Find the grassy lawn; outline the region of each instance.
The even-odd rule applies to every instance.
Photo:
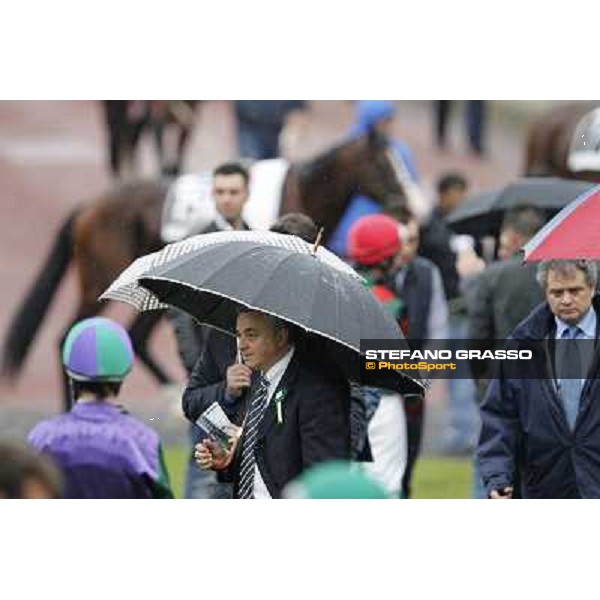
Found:
[[[469,498],[471,486],[471,464],[468,458],[425,457],[419,460],[415,469],[413,488],[415,498]],[[173,489],[177,498],[181,498],[183,494],[184,475],[187,456],[187,449],[182,447],[167,447],[165,451],[165,458],[171,479]]]
[[[414,498],[440,499],[449,498],[471,498],[471,485],[472,470],[470,458],[426,457],[419,460],[416,465],[413,480]]]
[[[183,496],[186,463],[189,450],[187,448],[178,446],[169,446],[164,449],[165,460],[171,482],[171,486],[176,498],[182,498]]]

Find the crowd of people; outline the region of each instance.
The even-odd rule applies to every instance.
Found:
[[[496,367],[488,361],[473,361],[447,383],[448,417],[442,451],[473,457],[473,498],[554,497],[598,497],[600,493],[600,445],[593,436],[600,413],[594,405],[598,390],[595,373],[600,363],[594,343],[598,336],[597,269],[593,263],[580,260],[523,265],[517,252],[545,223],[545,214],[530,206],[519,206],[504,215],[495,260],[486,262],[481,255],[481,240],[455,235],[444,218],[466,199],[470,186],[464,173],[451,172],[439,177],[435,202],[402,223],[384,214],[370,198],[356,194],[328,245],[355,268],[383,309],[392,315],[412,350],[424,350],[431,340],[454,340],[479,350],[499,348],[508,342],[542,349],[522,372]],[[289,322],[255,309],[238,310],[234,337],[196,322],[189,314],[173,309],[169,315],[188,380],[180,402],[190,430],[184,497],[224,499],[311,497],[307,489],[318,488],[312,497],[412,497],[414,469],[419,460],[428,395],[404,393],[351,381],[316,352],[305,333]],[[128,414],[118,400],[121,384],[133,366],[133,351],[126,330],[110,319],[93,317],[76,324],[64,342],[62,359],[74,402],[71,411],[38,424],[28,436],[28,447],[0,445],[0,498],[173,498],[158,433]],[[304,104],[299,101],[242,101],[235,103],[241,155],[261,159],[279,155],[285,120],[300,128]],[[201,233],[250,229],[242,216],[250,187],[249,172],[241,162],[229,162],[214,168],[212,186],[217,216]],[[347,135],[360,136],[375,128],[388,141],[406,181],[418,190],[419,176],[411,151],[402,141],[390,138],[395,105],[385,101],[356,102],[356,121]],[[315,243],[319,227],[308,216],[293,212],[279,219],[270,230]],[[228,445],[221,445],[196,423],[216,402],[233,425]],[[482,154],[482,101],[468,103],[469,139],[475,153]],[[444,145],[448,104],[438,103],[438,144]],[[566,340],[589,340],[590,347],[561,350]],[[330,487],[312,484],[329,480]]]

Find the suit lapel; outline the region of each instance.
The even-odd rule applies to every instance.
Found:
[[[273,426],[278,425],[277,420],[277,413],[275,403],[275,399],[278,393],[283,391],[287,392],[285,398],[281,400],[283,417],[285,423],[285,405],[291,395],[297,376],[299,368],[299,364],[296,353],[295,353],[291,361],[283,375],[277,387],[271,395],[264,417],[259,428],[258,438],[264,438],[273,427]]]

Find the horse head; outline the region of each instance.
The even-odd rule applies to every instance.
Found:
[[[408,175],[404,176],[401,169],[395,162],[387,139],[376,132],[371,132],[365,135],[347,140],[310,161],[297,166],[297,179],[299,199],[298,204],[288,203],[286,212],[293,210],[306,211],[316,222],[325,227],[326,235],[334,230],[353,196],[357,194],[366,195],[380,204],[385,212],[403,222],[407,221],[411,214],[408,203]],[[289,184],[289,177],[284,196],[284,210],[286,208],[285,199],[293,195],[294,186]]]
[[[352,193],[362,194],[379,203],[386,213],[403,222],[407,221],[412,213],[409,207],[409,194],[407,187],[410,182],[410,176],[395,159],[387,138],[372,129],[369,133],[347,144],[348,164],[352,178]]]

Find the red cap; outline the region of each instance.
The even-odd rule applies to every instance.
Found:
[[[363,216],[355,222],[350,229],[348,236],[348,253],[350,258],[362,265],[376,265],[397,254],[402,246],[399,223],[391,217],[381,214]]]

